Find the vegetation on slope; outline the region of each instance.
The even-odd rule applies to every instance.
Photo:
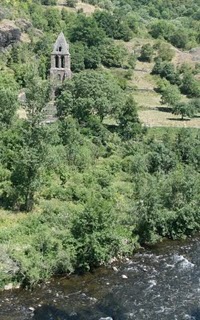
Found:
[[[121,257],[131,254],[139,245],[156,242],[164,238],[174,239],[193,234],[200,230],[200,139],[198,130],[185,129],[169,130],[147,130],[139,121],[132,82],[136,59],[155,65],[152,72],[158,81],[157,90],[162,96],[162,101],[179,114],[193,116],[199,112],[199,94],[198,69],[185,65],[177,67],[171,61],[173,53],[169,44],[163,41],[175,42],[184,49],[199,43],[198,30],[199,24],[195,1],[185,1],[179,5],[173,1],[103,1],[97,4],[103,8],[86,17],[82,12],[68,11],[66,7],[57,9],[54,1],[15,1],[11,3],[5,0],[1,4],[3,18],[15,19],[21,18],[30,20],[31,24],[27,32],[30,41],[16,44],[1,52],[0,97],[0,201],[1,208],[0,251],[4,258],[0,260],[0,286],[12,281],[32,285],[55,274],[89,270],[110,261],[114,257]],[[70,41],[73,77],[60,87],[56,101],[58,121],[50,125],[42,125],[44,108],[50,99],[50,85],[48,79],[51,47],[61,29]],[[17,96],[21,88],[26,91],[26,100],[23,104],[26,114],[25,119],[19,119],[16,112],[19,107]],[[137,34],[146,39],[137,52],[128,50],[130,40]],[[154,47],[151,37],[162,39]],[[184,34],[178,32],[180,27]]]

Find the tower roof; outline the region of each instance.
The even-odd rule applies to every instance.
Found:
[[[53,51],[52,54],[69,54],[69,46],[67,42],[63,33],[64,32],[61,32],[58,37],[54,45]]]

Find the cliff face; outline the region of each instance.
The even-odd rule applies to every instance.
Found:
[[[21,34],[20,28],[15,25],[15,23],[9,20],[2,20],[0,23],[0,50],[7,47],[12,44],[17,42],[20,40]]]

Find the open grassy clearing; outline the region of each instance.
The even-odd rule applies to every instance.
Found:
[[[154,79],[150,74],[152,70],[153,66],[153,64],[137,61],[135,69],[133,75],[132,79],[129,82],[129,84],[140,90],[145,90],[143,89],[152,90],[156,87],[156,83]]]
[[[137,102],[139,110],[154,109],[159,107],[163,107],[160,102],[160,95],[153,91],[134,91],[133,95],[136,102]]]
[[[150,127],[158,126],[175,127],[187,127],[200,128],[200,117],[196,117],[192,119],[181,120],[181,116],[176,116],[169,112],[169,107],[161,103],[161,95],[153,90],[156,88],[156,77],[151,75],[151,72],[153,67],[153,63],[146,63],[137,61],[134,73],[132,78],[129,82],[129,85],[135,89],[133,94],[134,98],[138,105],[138,111],[139,117],[142,123]],[[180,60],[182,64],[181,58],[184,54],[188,57],[189,53],[184,53],[178,50],[176,53],[176,64]],[[182,100],[184,101],[188,100],[186,96],[182,95]],[[192,62],[191,56],[189,61]]]
[[[172,113],[164,111],[165,108],[163,106],[163,111],[155,110],[151,109],[147,110],[139,110],[138,112],[141,122],[147,126],[152,127],[156,126],[177,127],[185,127],[196,128],[200,128],[200,115],[197,117],[191,119],[187,119],[181,120],[181,116],[177,116],[172,114]]]
[[[200,62],[200,48],[196,48],[192,49],[189,51],[184,51],[186,52],[177,49],[173,47],[173,48],[175,52],[175,56],[172,61],[175,65],[182,65],[184,63],[190,64],[190,65],[194,66],[195,64]]]
[[[72,12],[76,12],[80,10],[81,10],[87,15],[91,15],[97,8],[100,9],[96,6],[90,5],[90,4],[79,1],[76,6],[75,8],[70,7],[66,5],[66,1],[64,0],[58,0],[57,5],[60,9],[61,9],[65,8],[64,9]]]

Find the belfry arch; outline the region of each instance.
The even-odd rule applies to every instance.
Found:
[[[55,58],[55,68],[59,68],[59,56],[56,55]]]
[[[51,54],[51,61],[50,78],[54,84],[54,87],[58,86],[66,79],[70,79],[71,77],[71,62],[69,50],[69,46],[67,42],[63,33],[61,32],[56,41],[54,45],[53,50]]]

